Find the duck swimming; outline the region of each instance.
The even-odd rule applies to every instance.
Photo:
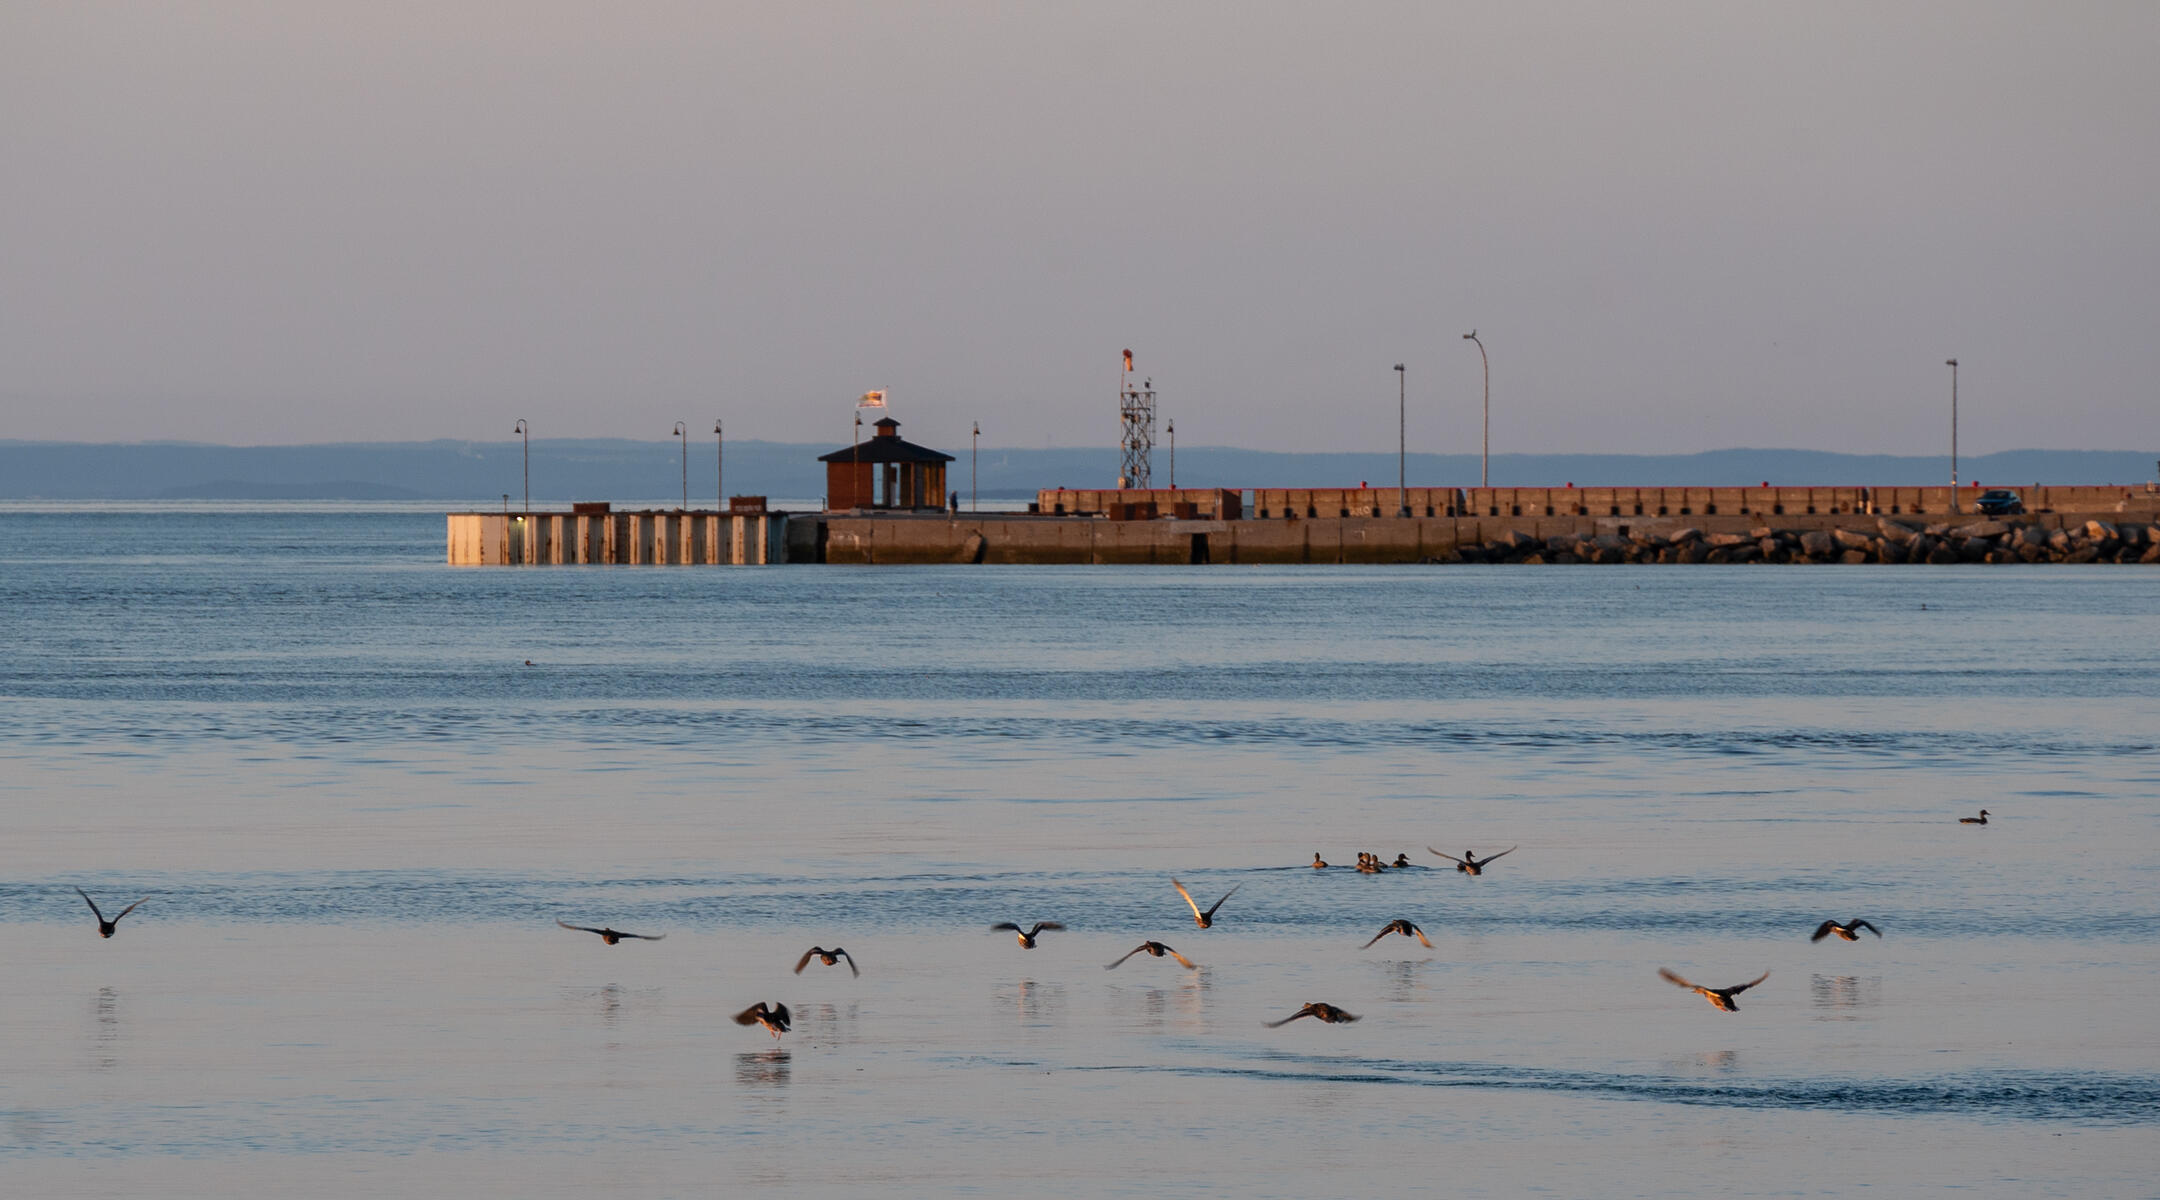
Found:
[[[1399,853],[1395,861],[1391,864],[1392,868],[1399,869],[1409,869],[1416,865],[1409,860],[1406,852]]]
[[[1865,929],[1875,934],[1879,939],[1882,935],[1880,930],[1864,919],[1855,919],[1841,924],[1831,920],[1824,920],[1810,937],[1811,942],[1817,942],[1834,933],[1845,941],[1857,941],[1858,930]]]
[[[1969,824],[1984,825],[1988,824],[1988,810],[1982,809],[1977,817],[1964,817],[1959,819],[1959,823]]]
[[[853,976],[859,978],[859,970],[855,962],[845,949],[836,947],[829,950],[814,946],[803,954],[794,968],[794,973],[800,974],[814,957],[827,966],[835,966],[840,959],[846,959]]]
[[[1479,860],[1473,851],[1466,850],[1460,859],[1428,846],[1429,852],[1455,863],[1458,871],[1473,876],[1481,876],[1483,868],[1499,858],[1513,852],[1519,846],[1512,846],[1505,850]]]
[[[77,886],[76,890],[89,906],[99,924],[99,933],[102,938],[111,939],[114,935],[119,921],[148,899],[147,897],[138,900],[109,920],[105,918],[93,900]]]
[[[737,1024],[746,1026],[757,1024],[766,1028],[776,1040],[791,1029],[791,1016],[785,1003],[769,1005],[762,1001],[732,1017]]]
[[[1196,925],[1202,929],[1210,928],[1214,922],[1214,914],[1243,884],[1236,885],[1212,906],[1203,912],[1183,885],[1173,877],[1173,886],[1184,899],[1192,910]]]
[[[1725,988],[1711,988],[1693,984],[1668,969],[1660,968],[1659,975],[1677,986],[1691,990],[1703,996],[1715,1007],[1727,1012],[1737,1012],[1737,1006],[1732,997],[1761,983],[1769,977],[1770,972],[1766,971],[1755,980]]]
[[[644,935],[613,930],[612,928],[596,928],[571,925],[558,919],[556,923],[561,927],[569,930],[587,932],[600,936],[606,945],[615,945],[625,939],[650,940],[662,940],[667,935]]]
[[[1296,1013],[1281,1020],[1266,1023],[1266,1027],[1275,1028],[1305,1017],[1311,1017],[1324,1023],[1345,1023],[1357,1021],[1359,1017],[1330,1004],[1322,1002],[1313,1002],[1305,1005]]]
[[[1427,948],[1432,948],[1432,944],[1417,925],[1406,919],[1399,918],[1392,921],[1361,948],[1369,948],[1382,938],[1391,934],[1400,934],[1406,937],[1413,937]]]
[[[1026,951],[1036,948],[1036,941],[1039,934],[1046,931],[1062,931],[1066,928],[1059,922],[1038,922],[1031,928],[1023,930],[1016,923],[1004,922],[990,926],[993,931],[1011,931],[1016,933],[1019,946]]]
[[[1115,969],[1133,956],[1144,952],[1156,958],[1168,956],[1187,969],[1198,969],[1195,964],[1172,948],[1163,943],[1151,940],[1145,942],[1117,960],[1105,966],[1106,970]]]
[[[1319,852],[1315,851],[1311,866],[1315,869],[1327,869],[1330,865],[1323,860]]]

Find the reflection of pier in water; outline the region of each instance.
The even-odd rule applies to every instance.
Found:
[[[1862,1010],[1881,1006],[1882,977],[1832,976],[1817,974],[1811,977],[1811,1002],[1817,1020],[1856,1020],[1864,1016]]]

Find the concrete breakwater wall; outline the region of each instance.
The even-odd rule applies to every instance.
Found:
[[[1860,514],[1798,515],[1766,522],[1752,516],[1656,517],[1414,517],[1116,521],[1097,518],[1018,515],[799,515],[787,524],[787,561],[867,565],[952,563],[1075,564],[1533,562],[1799,562],[2160,562],[2160,527],[2152,516],[2057,514],[1994,520],[1971,518],[1925,525]]]
[[[579,513],[502,513],[476,512],[447,514],[447,561],[452,565],[563,565],[586,564],[647,565],[756,565],[785,561],[786,514],[678,510]]]

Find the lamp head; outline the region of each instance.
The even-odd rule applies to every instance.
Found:
[[[1952,358],[1945,361],[1945,365],[1952,366],[1954,369],[1958,364],[1958,359]]]

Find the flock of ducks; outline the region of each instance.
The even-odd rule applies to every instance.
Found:
[[[1722,1012],[1738,1012],[1735,997],[1769,979],[1770,971],[1743,983],[1715,988],[1694,983],[1661,966],[1658,976],[1679,987],[1697,993]],[[764,1027],[776,1040],[792,1029],[792,1018],[785,1003],[760,1002],[734,1015],[737,1025]],[[1316,1000],[1283,1019],[1265,1023],[1271,1029],[1308,1017],[1329,1025],[1355,1022],[1361,1018],[1332,1004]],[[1854,943],[1863,929],[1881,939],[1881,930],[1863,917],[1844,921],[1824,920],[1809,937],[1812,943],[1833,935]],[[1215,926],[1217,913],[1242,885],[1236,885],[1203,911],[1182,882],[1172,877],[1171,884],[1190,909],[1195,925],[1204,931]],[[845,961],[853,977],[861,976],[856,960],[844,948],[812,946],[798,959],[793,972],[798,975],[815,959],[829,968]],[[1014,933],[1021,950],[1034,950],[1042,933],[1066,930],[1060,921],[1039,921],[1025,928],[1014,922],[995,923],[990,930]],[[1165,943],[1150,939],[1104,967],[1108,971],[1143,953],[1155,958],[1169,957],[1187,970],[1198,970],[1198,964]],[[1430,853],[1454,863],[1457,872],[1478,877],[1485,867],[1520,847],[1512,846],[1482,859],[1469,849],[1459,857],[1428,847]],[[591,933],[611,947],[625,940],[660,941],[667,935],[630,933],[609,927],[576,926],[557,918],[556,924],[566,930]],[[1421,928],[1406,918],[1394,918],[1360,948],[1368,949],[1390,934],[1410,938],[1429,949],[1434,946]],[[113,938],[119,922],[149,899],[139,899],[108,919],[89,894],[75,888],[97,920],[100,938]],[[1370,852],[1358,852],[1356,869],[1364,874],[1417,867],[1402,853],[1390,864]],[[1987,825],[1988,811],[1982,808],[1977,816],[1959,818],[1960,824]],[[1329,865],[1316,850],[1310,867],[1329,870]]]

